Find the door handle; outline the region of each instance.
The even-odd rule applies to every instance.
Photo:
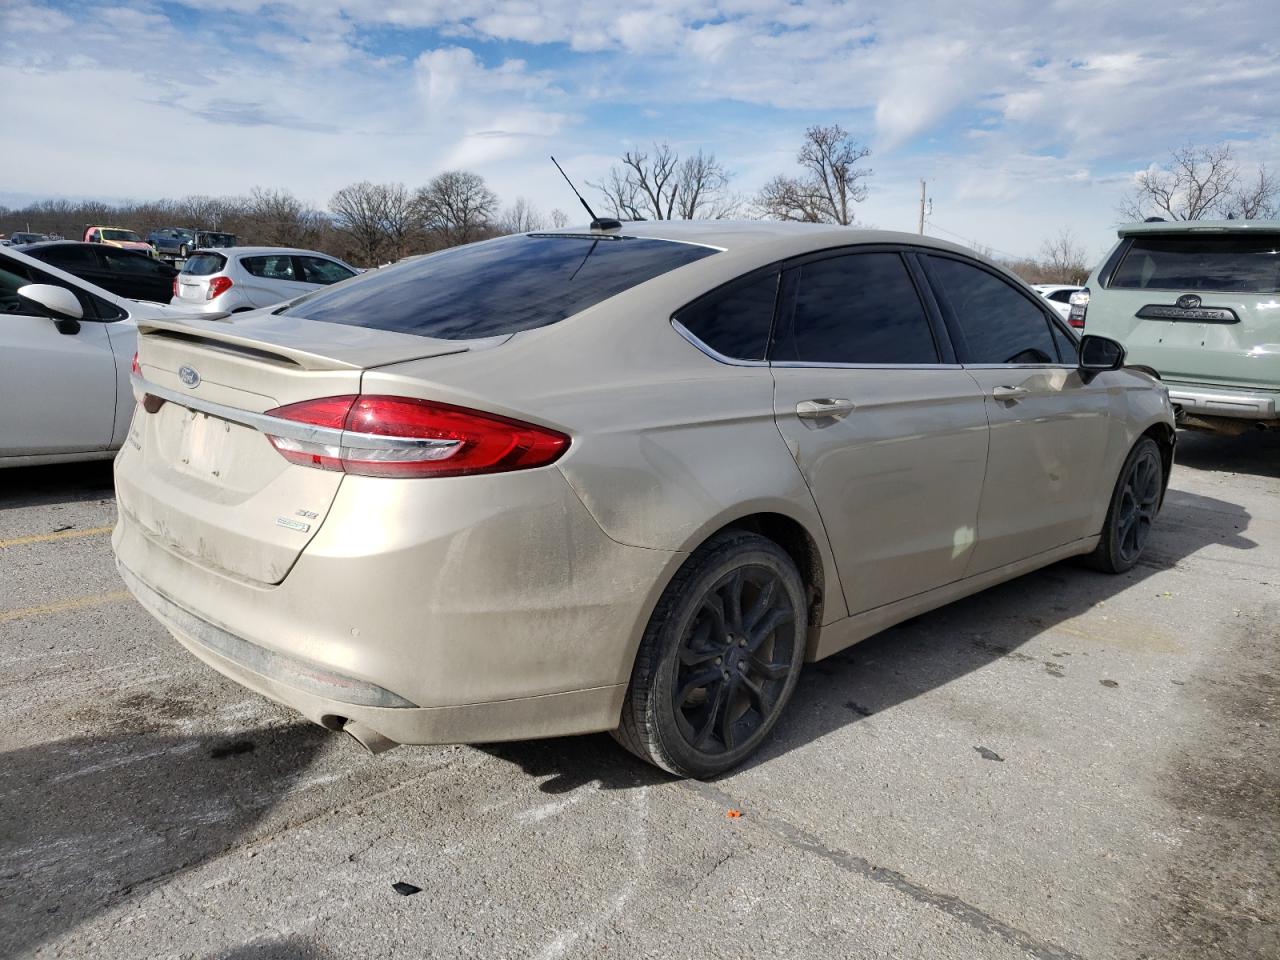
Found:
[[[838,419],[847,415],[855,409],[855,404],[851,400],[843,398],[816,398],[796,403],[796,415],[803,419]]]
[[[1030,392],[1024,387],[996,386],[992,392],[992,397],[997,400],[1012,402],[1016,402],[1027,396]]]

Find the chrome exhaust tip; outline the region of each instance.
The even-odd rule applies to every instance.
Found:
[[[342,727],[343,732],[347,733],[370,753],[375,755],[383,753],[399,745],[396,741],[391,740],[359,721],[349,720]]]

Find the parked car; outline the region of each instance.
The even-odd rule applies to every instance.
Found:
[[[1150,222],[1120,227],[1116,246],[1089,278],[1086,289],[1073,296],[1072,324],[1124,343],[1131,363],[1158,375],[1167,386],[1181,425],[1237,433],[1253,428],[1280,429],[1280,221]]]
[[[802,661],[821,659],[897,622],[1066,557],[1084,555],[1103,571],[1127,571],[1141,554],[1169,477],[1174,441],[1172,406],[1157,380],[1123,366],[1123,348],[1104,337],[1075,339],[1054,311],[1012,274],[956,245],[914,235],[802,224],[693,221],[508,236],[377,270],[277,309],[212,321],[150,321],[141,327],[135,390],[143,402],[115,469],[120,518],[112,539],[123,581],[183,645],[224,674],[378,750],[398,743],[480,742],[613,730],[627,749],[676,774],[710,777],[742,761],[765,739],[794,690]]]
[[[134,250],[154,256],[154,249],[134,231],[118,227],[100,226],[88,226],[83,237],[84,242],[98,243],[123,249]]]
[[[155,249],[157,253],[163,255],[167,254],[184,260],[191,251],[202,245],[198,243],[196,231],[188,228],[165,227],[154,230],[148,234],[146,239]]]
[[[197,248],[224,248],[237,246],[238,238],[233,234],[221,232],[198,230],[196,232]]]
[[[129,381],[131,361],[136,348],[136,323],[149,318],[182,315],[168,307],[128,300],[27,255],[16,247],[0,249],[0,389],[0,467],[78,460],[111,458],[124,441],[134,406]]]
[[[1072,294],[1083,289],[1081,286],[1075,285],[1045,284],[1031,284],[1032,288],[1041,296],[1048,301],[1053,308],[1064,319],[1069,318],[1070,304],[1070,298]]]
[[[57,267],[120,296],[132,299],[168,303],[178,271],[174,267],[139,252],[96,244],[70,241],[52,241],[24,246],[21,251],[34,258]]]
[[[357,270],[342,261],[316,251],[275,247],[236,247],[229,250],[202,249],[193,253],[183,266],[175,284],[171,304],[199,312],[242,312],[292,299],[317,289],[356,276]]]
[[[10,244],[15,246],[36,243],[52,239],[48,235],[40,233],[26,232],[16,232],[9,237]]]

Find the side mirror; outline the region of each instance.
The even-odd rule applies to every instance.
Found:
[[[1079,345],[1079,362],[1078,367],[1083,380],[1087,383],[1101,372],[1120,369],[1124,364],[1126,354],[1123,346],[1116,341],[1106,337],[1095,335],[1083,335]]]
[[[27,284],[17,289],[18,296],[42,307],[51,315],[60,333],[71,335],[79,332],[80,327],[79,320],[83,318],[83,308],[79,300],[73,292],[65,287],[49,284]]]

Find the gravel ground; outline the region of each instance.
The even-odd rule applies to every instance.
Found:
[[[787,716],[759,758],[712,784],[673,781],[624,754],[605,736],[475,747],[401,748],[378,758],[222,679],[188,655],[124,594],[111,562],[107,530],[115,519],[108,464],[0,471],[0,957],[314,958],[527,957],[1064,958],[1280,958],[1280,436],[1216,437],[1182,433],[1173,485],[1145,560],[1130,574],[1112,578],[1063,563],[922,617],[807,669]],[[392,888],[400,881],[421,889],[405,897]]]

